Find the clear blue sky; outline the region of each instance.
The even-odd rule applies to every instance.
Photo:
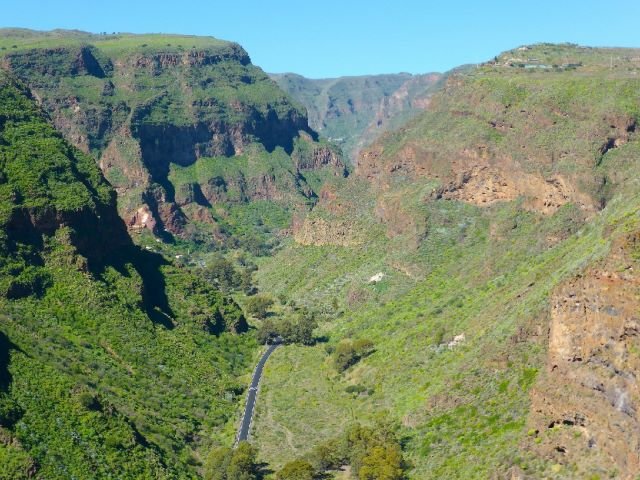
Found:
[[[484,61],[503,51],[522,44],[540,42],[572,42],[594,46],[640,46],[640,0],[617,1],[568,0],[492,1],[467,0],[430,2],[426,0],[321,0],[317,1],[267,0],[179,0],[0,0],[0,25],[39,29],[72,28],[96,32],[124,31],[137,33],[158,32],[209,35],[238,42],[246,48],[255,64],[270,72],[297,72],[312,78],[375,73],[444,71],[460,64]]]

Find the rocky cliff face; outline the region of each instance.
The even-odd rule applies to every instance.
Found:
[[[169,177],[172,167],[190,167],[203,158],[231,158],[246,154],[249,145],[259,145],[268,154],[278,151],[293,155],[301,131],[305,133],[305,143],[316,144],[304,111],[296,105],[258,68],[252,65],[248,54],[237,44],[195,37],[161,36],[99,36],[78,34],[66,39],[63,47],[54,44],[65,39],[55,35],[46,47],[32,39],[39,47],[31,46],[28,37],[21,37],[21,46],[0,59],[2,67],[26,82],[64,136],[78,148],[97,157],[101,168],[118,193],[120,214],[131,229],[149,228],[157,233],[164,231],[180,236],[189,222],[206,218],[213,224],[213,218],[204,211],[220,197],[213,193],[204,203],[206,195],[176,198],[183,185],[174,185]],[[268,177],[248,171],[243,173],[246,179],[226,177],[221,180],[227,184],[246,182],[244,200],[293,198],[275,192]],[[301,170],[318,167],[345,170],[335,151],[315,144],[311,155],[297,155]],[[299,202],[309,197],[308,186],[300,185]],[[208,192],[210,179],[201,179],[199,189]],[[297,168],[290,159],[288,169],[295,176]],[[264,162],[271,162],[271,156],[260,154]]]
[[[532,406],[529,425],[537,432],[529,447],[538,454],[562,465],[578,467],[578,472],[588,472],[601,468],[603,473],[616,472],[617,478],[634,479],[640,469],[640,454],[638,410],[640,403],[640,391],[636,373],[640,367],[640,320],[639,315],[640,281],[636,273],[640,235],[636,232],[617,240],[607,258],[559,287],[552,294],[546,370],[532,393]]]
[[[548,215],[567,203],[577,204],[586,212],[598,211],[607,202],[606,185],[616,174],[602,170],[600,160],[605,154],[626,144],[636,131],[636,114],[622,100],[635,82],[630,75],[620,79],[607,78],[604,68],[588,70],[581,76],[574,76],[561,69],[544,73],[532,73],[523,68],[502,67],[491,64],[478,68],[479,74],[466,72],[451,75],[441,91],[432,96],[428,111],[399,131],[390,134],[362,152],[356,162],[356,174],[367,179],[379,189],[386,190],[397,180],[435,179],[440,183],[433,193],[434,198],[458,200],[481,206],[520,199],[528,210]]]

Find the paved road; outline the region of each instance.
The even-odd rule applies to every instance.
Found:
[[[250,386],[247,395],[247,399],[241,423],[237,433],[235,444],[236,446],[240,441],[244,441],[248,440],[255,407],[258,390],[264,366],[269,357],[275,349],[279,347],[281,343],[280,342],[270,345],[259,361],[255,368]]]

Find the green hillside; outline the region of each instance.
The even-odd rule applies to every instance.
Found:
[[[479,68],[454,74],[432,98],[429,110],[395,132],[389,133],[360,154],[353,177],[325,185],[324,199],[299,226],[292,240],[258,271],[259,285],[276,295],[285,295],[324,314],[318,333],[329,341],[311,348],[285,348],[275,353],[268,366],[256,426],[256,440],[266,461],[277,466],[298,456],[315,461],[314,447],[336,436],[353,420],[372,424],[381,413],[397,423],[409,464],[409,478],[489,478],[524,474],[536,478],[625,478],[637,468],[630,458],[637,421],[634,413],[620,414],[613,395],[624,395],[633,406],[640,398],[632,381],[623,381],[635,368],[638,337],[613,333],[634,321],[617,313],[628,301],[630,309],[638,308],[636,237],[640,226],[638,184],[640,93],[638,51],[588,49],[570,45],[538,45],[508,52]],[[376,351],[342,372],[336,366],[336,350],[345,339],[368,339]],[[580,318],[580,308],[560,307],[573,301],[595,314]],[[512,62],[514,54],[527,55],[525,62]],[[528,67],[529,55],[542,67]],[[573,354],[561,357],[570,344]],[[323,226],[341,225],[339,232]],[[615,445],[605,439],[620,438]]]
[[[377,480],[456,478],[634,478],[640,470],[637,371],[640,367],[640,188],[640,50],[545,44],[518,47],[472,68],[462,67],[442,76],[390,75],[314,80],[291,74],[266,76],[237,44],[202,37],[0,30],[0,440],[0,478],[305,478]],[[266,362],[248,444],[231,449],[247,383],[263,342],[280,335],[284,342]],[[336,143],[353,158],[348,170]]]
[[[237,305],[186,270],[174,266],[160,256],[134,247],[115,209],[115,194],[100,172],[93,159],[68,144],[50,124],[24,87],[0,72],[0,221],[3,227],[0,248],[0,430],[0,478],[197,478],[200,462],[213,442],[229,442],[233,437],[236,411],[243,386],[241,376],[250,370],[255,343],[251,337],[237,334],[246,330],[246,321]]]

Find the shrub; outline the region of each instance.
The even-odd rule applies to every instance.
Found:
[[[204,480],[253,480],[259,478],[259,467],[256,460],[257,453],[256,449],[246,442],[240,442],[237,448],[233,449],[226,447],[215,447],[209,454],[205,462],[204,475]]]
[[[317,445],[306,458],[315,471],[321,474],[330,470],[334,470],[346,465],[351,465],[352,477],[362,480],[397,480],[403,478],[405,465],[400,444],[395,433],[398,426],[382,418],[372,427],[368,427],[357,424],[352,425],[345,430],[342,435]],[[312,477],[285,477],[280,475],[276,478],[314,478]],[[307,462],[299,460],[300,464]]]
[[[240,286],[243,282],[240,272],[236,271],[236,270],[231,262],[222,256],[218,255],[212,259],[204,270],[204,277],[211,283],[219,287],[224,291],[229,291]]]
[[[288,320],[284,320],[281,334],[286,343],[296,343],[304,345],[312,345],[316,342],[313,333],[314,329],[318,326],[312,314],[307,313],[302,315],[294,322]]]
[[[279,480],[313,480],[316,475],[312,466],[309,462],[302,460],[295,460],[288,463],[277,473],[276,478]]]
[[[269,341],[274,339],[280,335],[280,330],[276,322],[271,319],[267,318],[259,326],[257,332],[257,338],[259,343],[263,344]]]
[[[255,317],[260,319],[264,319],[267,315],[269,309],[274,303],[273,299],[267,295],[259,294],[249,298],[246,303],[246,307],[247,313]]]
[[[334,365],[339,372],[343,371],[355,364],[361,359],[373,353],[374,349],[374,345],[372,341],[367,339],[360,339],[353,341],[349,339],[344,339],[336,347],[334,353]]]
[[[345,388],[345,393],[359,394],[364,392],[367,391],[367,388],[359,384],[355,384],[357,385],[350,385]]]
[[[402,455],[399,447],[396,443],[391,445],[377,446],[373,447],[369,453],[362,459],[362,466],[359,471],[358,478],[361,480],[396,480],[401,479],[403,474],[402,461]]]

